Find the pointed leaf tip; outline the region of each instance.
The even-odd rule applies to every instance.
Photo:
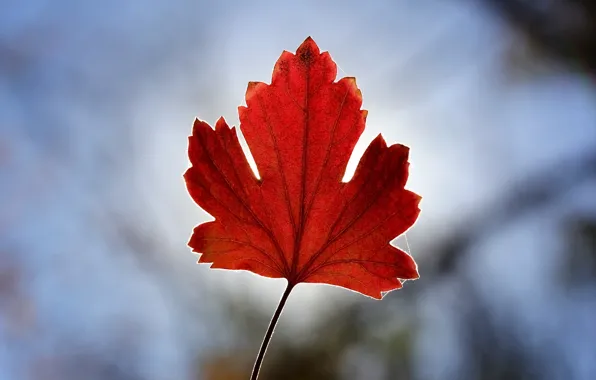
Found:
[[[223,116],[221,116],[216,122],[215,126],[215,130],[218,131],[219,131],[222,129],[229,129],[229,127],[226,122]]]
[[[299,47],[296,51],[296,56],[299,57],[301,62],[308,65],[312,63],[316,56],[320,55],[320,50],[318,46],[312,38],[308,37]]]
[[[300,49],[300,47],[308,45],[310,46],[314,46],[318,48],[317,44],[311,36],[308,36],[302,43],[298,49]]]

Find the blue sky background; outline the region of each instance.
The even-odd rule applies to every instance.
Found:
[[[579,73],[549,66],[525,71],[514,63],[526,51],[522,39],[480,2],[462,0],[380,1],[365,5],[359,1],[244,2],[234,1],[147,0],[88,2],[72,1],[4,0],[0,14],[0,286],[0,379],[59,379],[82,378],[63,358],[76,358],[89,366],[108,367],[139,379],[187,379],[198,356],[238,343],[224,300],[247,299],[270,313],[284,288],[283,282],[198,266],[186,243],[193,227],[208,217],[189,199],[181,176],[187,167],[187,137],[196,116],[213,124],[221,114],[235,126],[248,81],[270,81],[272,67],[283,50],[294,51],[307,36],[312,36],[322,50],[328,50],[340,68],[338,76],[355,76],[369,113],[366,129],[351,161],[351,171],[371,139],[381,132],[387,141],[411,146],[411,179],[407,187],[424,196],[420,220],[407,236],[411,253],[416,259],[432,261],[430,246],[485,212],[492,212],[511,186],[559,162],[570,162],[561,171],[572,171],[579,157],[594,150],[596,143],[596,86]],[[414,304],[423,327],[418,335],[413,363],[416,379],[464,378],[474,370],[461,339],[461,286],[473,286],[498,325],[515,332],[543,370],[545,379],[558,379],[564,359],[574,380],[596,378],[596,295],[593,284],[567,292],[552,275],[562,264],[561,222],[570,215],[595,215],[594,179],[571,184],[554,202],[489,231],[474,244],[458,276],[426,282],[423,266],[421,279],[388,296],[398,299],[417,285],[424,289]],[[348,302],[374,302],[341,289],[311,285],[299,287],[290,300],[280,335],[300,334],[337,305]],[[541,348],[555,346],[557,361]]]

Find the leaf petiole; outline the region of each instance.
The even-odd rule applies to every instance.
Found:
[[[267,330],[262,343],[251,374],[250,380],[257,380],[261,365],[268,346],[278,321],[280,317],[289,296],[295,284],[288,282],[286,289],[283,294],[278,306],[274,313]]]

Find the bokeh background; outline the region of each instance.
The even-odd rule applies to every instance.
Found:
[[[309,35],[339,63],[339,76],[356,76],[369,114],[366,130],[351,161],[349,172],[375,134],[411,146],[411,189],[423,195],[419,222],[395,244],[408,250],[418,262],[422,278],[377,301],[328,285],[301,285],[293,292],[265,360],[261,380],[538,379],[596,380],[596,12],[594,2],[577,0],[526,1],[522,0],[258,1],[143,0],[87,2],[75,0],[0,0],[0,380],[200,380],[247,380],[261,338],[286,282],[201,267],[186,245],[193,226],[209,218],[189,199],[181,176],[187,167],[187,138],[195,116],[212,123],[221,115],[235,126],[248,81],[269,81],[274,63],[284,49],[292,52]]]

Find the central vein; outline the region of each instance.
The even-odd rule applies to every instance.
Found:
[[[306,220],[305,206],[306,200],[306,187],[308,156],[309,121],[309,111],[308,107],[310,90],[309,90],[310,62],[306,63],[305,88],[306,86],[304,104],[303,109],[303,119],[304,117],[303,128],[302,155],[301,175],[300,179],[301,183],[300,199],[299,204],[299,218],[298,229],[295,234],[294,248],[291,273],[293,277],[297,272],[302,239],[304,232]]]

